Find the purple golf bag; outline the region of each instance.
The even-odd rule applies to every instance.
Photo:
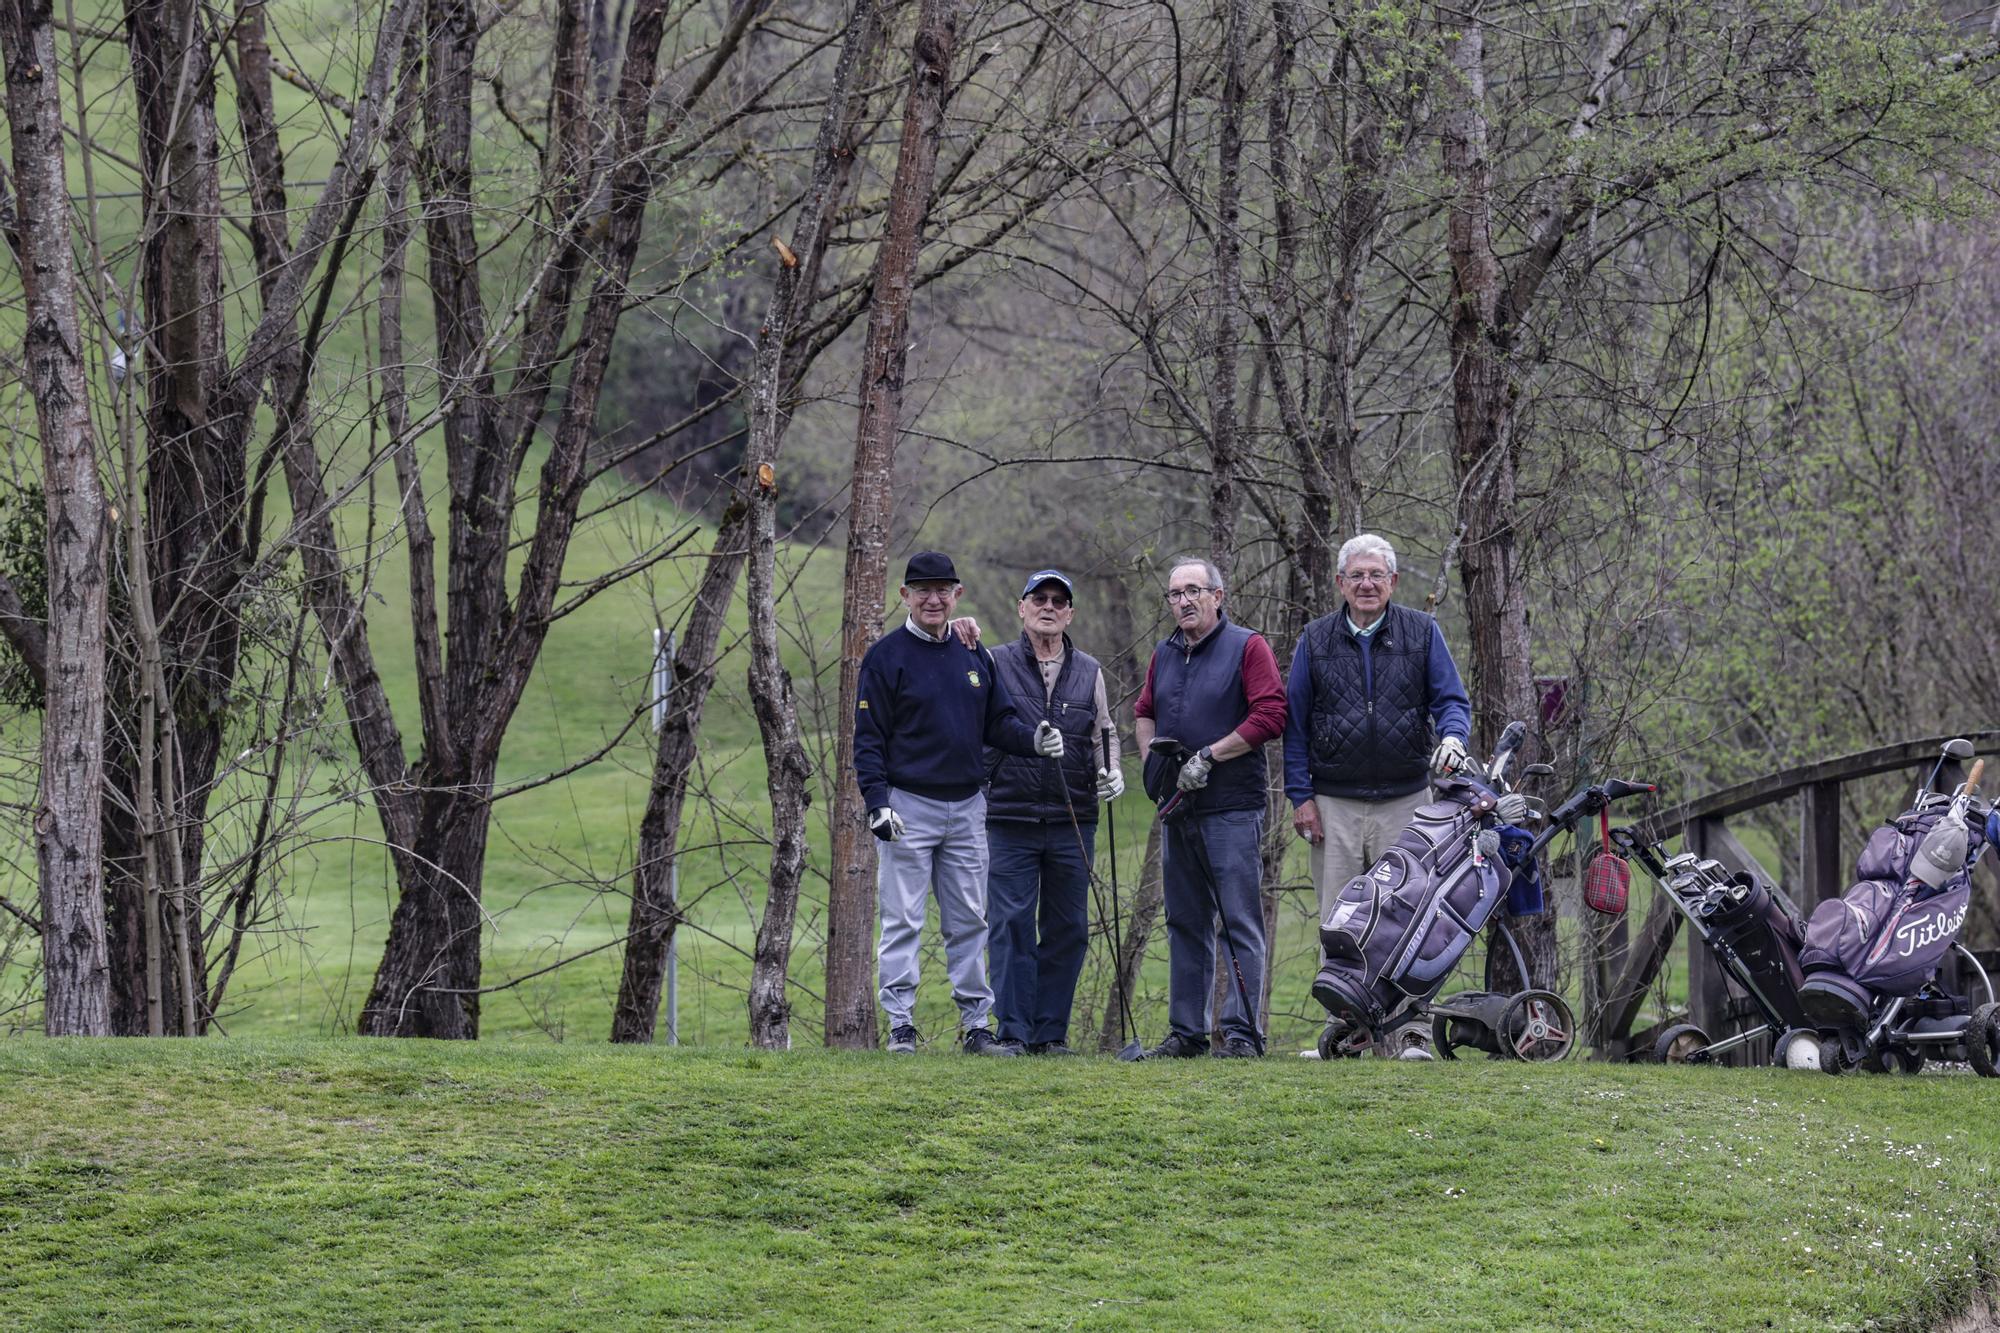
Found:
[[[1986,844],[1981,823],[1971,823],[1965,865],[1934,891],[1911,875],[1912,861],[1925,836],[1949,813],[1942,802],[1915,807],[1874,830],[1857,863],[1858,882],[1839,898],[1821,903],[1811,916],[1798,957],[1806,978],[1798,993],[1807,1012],[1823,1027],[1865,1028],[1877,998],[1914,995],[1933,979],[1964,923],[1970,895],[1970,870]]]
[[[1412,822],[1370,870],[1348,882],[1329,908],[1319,931],[1324,961],[1312,992],[1331,1017],[1363,1029],[1380,1025],[1408,999],[1427,1000],[1433,996],[1504,899],[1532,840],[1520,831],[1491,821],[1497,795],[1480,783],[1462,777],[1442,779],[1437,801],[1419,807]]]

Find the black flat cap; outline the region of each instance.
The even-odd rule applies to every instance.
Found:
[[[903,581],[905,585],[921,582],[959,582],[951,557],[933,550],[915,553],[908,562]]]

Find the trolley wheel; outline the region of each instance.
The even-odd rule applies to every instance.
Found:
[[[1337,1020],[1325,1025],[1317,1041],[1317,1051],[1322,1061],[1351,1058],[1359,1054],[1361,1050],[1368,1049],[1369,1043],[1364,1041],[1357,1046],[1353,1040],[1355,1031]]]
[[[1848,1060],[1844,1045],[1838,1036],[1822,1038],[1820,1049],[1820,1067],[1822,1072],[1837,1076],[1849,1071],[1852,1067]]]
[[[1989,1078],[2000,1076],[2000,1004],[1990,1002],[1978,1006],[1970,1016],[1963,1040],[1968,1059],[1977,1074]]]
[[[1669,1027],[1656,1039],[1652,1053],[1656,1062],[1666,1064],[1690,1063],[1711,1044],[1704,1031],[1694,1024],[1681,1024]]]
[[[1792,1028],[1782,1033],[1773,1047],[1773,1063],[1780,1068],[1799,1070],[1817,1070],[1821,1068],[1822,1046],[1818,1032],[1809,1028]]]
[[[1885,1047],[1864,1055],[1859,1066],[1867,1072],[1875,1073],[1912,1075],[1921,1071],[1926,1059],[1921,1052],[1899,1047]]]
[[[1442,1060],[1457,1060],[1456,1049],[1448,1038],[1450,1020],[1442,1015],[1433,1016],[1432,1027],[1432,1043],[1435,1054]]]
[[[1561,997],[1550,991],[1530,989],[1513,996],[1502,1010],[1495,1026],[1495,1034],[1503,1051],[1517,1059],[1534,1062],[1560,1061],[1569,1055],[1576,1045],[1576,1030],[1573,1015]]]

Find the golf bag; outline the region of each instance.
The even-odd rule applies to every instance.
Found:
[[[1464,777],[1442,779],[1437,800],[1419,807],[1412,822],[1370,870],[1348,882],[1330,905],[1319,931],[1324,961],[1312,991],[1331,1016],[1359,1027],[1376,1028],[1409,999],[1431,999],[1513,886],[1518,868],[1539,897],[1529,834],[1511,826],[1490,823],[1497,796],[1482,784]]]
[[[1812,1027],[1798,997],[1805,976],[1799,958],[1806,926],[1796,907],[1782,891],[1740,871],[1731,873],[1714,860],[1692,864],[1662,881],[1694,922],[1709,948],[1722,960],[1738,984],[1759,998],[1777,1030]]]
[[[1806,927],[1799,962],[1806,975],[1800,998],[1822,1024],[1864,1027],[1877,997],[1913,996],[1932,980],[1963,926],[1970,895],[1970,871],[1986,845],[1984,821],[1969,821],[1965,864],[1934,891],[1912,875],[1912,862],[1926,835],[1950,814],[1946,801],[1925,801],[1875,830],[1858,860],[1857,881],[1842,897],[1819,904]]]

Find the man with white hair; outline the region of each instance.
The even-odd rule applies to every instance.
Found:
[[[1343,544],[1336,573],[1344,604],[1306,626],[1293,655],[1288,684],[1289,715],[1284,744],[1286,794],[1295,808],[1294,830],[1312,846],[1311,867],[1322,916],[1347,882],[1371,867],[1429,798],[1431,775],[1448,776],[1466,764],[1471,712],[1466,692],[1436,620],[1424,612],[1390,604],[1399,573],[1392,545],[1378,535],[1361,534]]]

